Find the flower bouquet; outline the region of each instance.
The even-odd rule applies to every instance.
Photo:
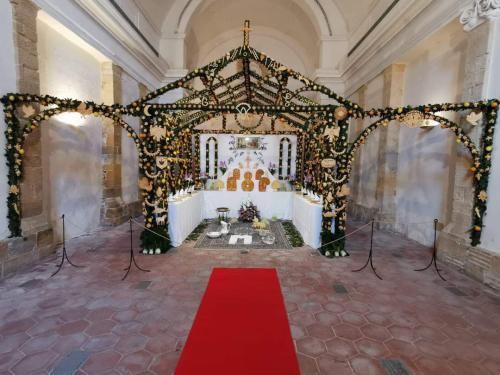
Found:
[[[243,222],[253,222],[255,218],[259,219],[260,221],[260,214],[255,204],[252,203],[251,200],[247,200],[246,202],[242,203],[242,204],[239,211],[239,220]]]

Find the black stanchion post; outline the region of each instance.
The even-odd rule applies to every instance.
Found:
[[[150,272],[150,270],[147,270],[140,267],[136,262],[133,250],[133,238],[132,221],[132,217],[129,217],[130,233],[130,253],[129,266],[124,269],[126,272],[122,279],[122,282],[127,277],[131,269],[133,263],[138,270],[145,272]]]
[[[61,263],[57,266],[58,268],[50,277],[54,276],[61,270],[65,260],[66,259],[69,264],[74,267],[79,268],[84,267],[82,266],[76,265],[70,261],[70,260],[67,254],[65,243],[65,215],[63,214],[61,218],[62,220],[62,239],[63,249]]]
[[[361,268],[354,270],[351,271],[354,272],[359,272],[366,268],[369,264],[373,272],[378,279],[383,280],[377,273],[376,270],[373,265],[373,247],[374,227],[375,219],[372,219],[371,228],[371,232],[370,247],[369,254],[368,258],[366,262]]]
[[[437,265],[437,231],[438,219],[434,219],[434,233],[433,252],[432,257],[430,263],[425,267],[420,269],[416,269],[417,272],[424,271],[428,269],[433,265],[434,265],[436,271],[440,278],[444,281],[446,281],[446,280],[441,274],[439,269]]]

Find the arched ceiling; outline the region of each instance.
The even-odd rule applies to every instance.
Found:
[[[327,18],[333,32],[338,34],[344,31],[351,33],[360,25],[367,15],[380,0],[288,0],[289,4],[293,2],[302,3],[304,8],[309,7],[309,12],[316,14],[316,19],[321,17]],[[136,4],[144,11],[157,30],[165,30],[165,22],[168,18],[171,26],[173,21],[175,30],[179,25],[180,18],[184,17],[194,3],[210,1],[212,0],[135,0]],[[338,14],[342,17],[340,23],[345,24],[345,30],[335,30],[339,23]],[[268,5],[272,5],[276,0],[269,0],[262,2]],[[175,14],[177,19],[169,19],[169,14]],[[246,2],[251,6],[256,0]],[[225,1],[226,5],[233,1]],[[241,17],[245,18],[244,14],[240,13]]]
[[[375,5],[390,0],[230,0],[134,0],[164,40],[168,39],[183,38],[184,42],[183,61],[183,67],[190,69],[208,62],[206,56],[215,58],[240,44],[241,34],[240,29],[245,19],[249,19],[254,30],[251,36],[251,45],[281,61],[286,62],[293,68],[310,75],[321,66],[320,45],[324,39],[348,40],[350,35],[358,29]],[[168,61],[171,56],[179,53],[178,49],[161,48],[163,56]],[[346,46],[343,51],[339,51],[342,55],[347,52]],[[177,68],[179,64],[172,64]]]

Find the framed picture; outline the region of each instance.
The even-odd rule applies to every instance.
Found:
[[[236,147],[237,149],[246,150],[257,150],[259,149],[261,144],[260,137],[256,136],[243,136],[241,137],[237,137],[236,140]]]

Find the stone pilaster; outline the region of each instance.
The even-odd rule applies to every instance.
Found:
[[[102,155],[103,181],[103,193],[101,209],[101,225],[117,225],[127,220],[128,216],[128,210],[122,199],[121,176],[121,127],[115,125],[114,121],[106,118],[102,122]],[[121,102],[122,94],[122,69],[111,62],[104,62],[101,66],[101,98],[104,104],[110,105]]]
[[[470,165],[470,155],[460,146],[456,146],[455,163],[455,171],[451,215],[451,220],[441,232],[438,243],[438,254],[439,258],[457,267],[469,275],[496,289],[500,289],[500,257],[494,253],[478,247],[470,247],[469,232],[472,222],[474,191],[472,183],[473,177],[469,171]],[[469,101],[479,100],[485,96],[484,89],[490,67],[490,40],[493,24],[488,21],[470,30],[468,35],[465,68],[465,74],[462,101]],[[477,126],[470,135],[474,141],[478,141],[481,130]]]
[[[23,238],[13,238],[0,242],[0,278],[15,272],[21,268],[29,265],[41,258],[54,252],[53,233],[48,221],[44,199],[43,184],[42,148],[40,129],[35,129],[25,141],[25,156],[23,165],[24,173],[21,185],[21,209]],[[37,45],[37,32],[36,21],[38,9],[30,0],[11,0],[13,20],[13,37],[15,48],[17,75],[17,88],[19,92],[40,95],[40,84]]]
[[[379,204],[379,210],[376,218],[383,223],[378,226],[391,230],[395,230],[396,220],[396,209],[397,179],[399,152],[399,142],[400,126],[398,124],[385,128],[380,128],[379,143],[377,184],[376,199]],[[403,100],[406,66],[403,64],[392,64],[384,70],[384,101],[383,106],[396,108],[403,105]]]

